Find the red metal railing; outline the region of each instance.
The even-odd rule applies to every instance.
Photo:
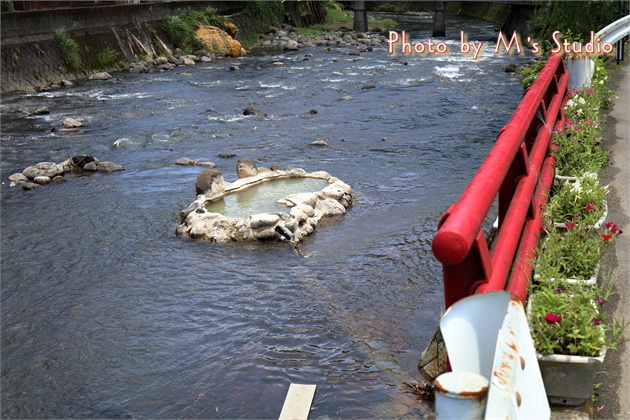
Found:
[[[525,301],[542,222],[541,212],[544,208],[553,179],[555,160],[550,154],[551,146],[550,141],[552,130],[563,121],[562,106],[565,101],[569,72],[565,70],[561,56],[553,55],[549,59],[532,86],[526,91],[522,100],[507,125],[501,130],[493,147],[457,203],[450,207],[440,221],[438,231],[433,241],[433,253],[443,265],[445,302],[447,308],[457,301],[472,294],[506,289]],[[481,227],[498,193],[498,228],[491,252],[487,245],[485,235]]]

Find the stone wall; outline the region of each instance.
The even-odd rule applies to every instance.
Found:
[[[238,2],[194,1],[178,1],[176,2],[150,3],[96,7],[52,9],[1,13],[1,32],[2,36],[1,53],[2,60],[1,83],[1,92],[32,91],[40,86],[59,83],[62,79],[71,80],[87,77],[99,71],[115,69],[100,68],[96,58],[99,52],[109,49],[118,53],[126,61],[137,61],[139,56],[155,56],[168,44],[161,28],[162,17],[185,14],[189,10],[204,11],[207,7],[212,7],[225,14],[238,11],[243,5]],[[55,32],[62,29],[66,30],[79,45],[79,51],[84,71],[73,73],[67,69],[54,36]]]

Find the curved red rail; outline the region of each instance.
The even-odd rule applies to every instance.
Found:
[[[565,100],[569,73],[565,70],[561,56],[553,55],[549,59],[532,86],[526,91],[522,100],[507,125],[501,130],[493,147],[458,201],[452,205],[441,219],[437,233],[433,241],[433,253],[443,265],[446,308],[461,299],[472,294],[507,289],[525,301],[534,256],[542,224],[541,212],[544,208],[553,177],[555,162],[550,154],[551,146],[550,139],[553,128],[564,119],[561,108]],[[491,252],[487,247],[485,234],[481,227],[493,202],[498,198],[499,224]]]

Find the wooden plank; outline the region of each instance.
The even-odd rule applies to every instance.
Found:
[[[279,418],[281,420],[307,420],[317,385],[293,384],[291,383],[281,412]]]

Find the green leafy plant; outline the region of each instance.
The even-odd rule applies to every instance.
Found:
[[[604,85],[597,84],[585,90],[575,91],[568,91],[568,100],[564,111],[566,118],[566,122],[563,128],[554,130],[552,139],[555,146],[554,152],[557,164],[557,174],[564,176],[579,176],[585,172],[600,173],[609,163],[611,154],[600,146],[603,141],[601,120],[602,116],[602,107],[609,103],[611,91]]]
[[[533,289],[528,307],[533,340],[537,352],[543,355],[558,354],[597,357],[603,349],[616,349],[622,338],[625,326],[606,314],[602,307],[612,294],[612,286],[615,276],[609,275],[607,280],[600,286],[573,285],[564,283],[540,284]]]
[[[79,53],[79,45],[71,36],[68,32],[62,29],[55,32],[55,37],[60,49],[62,58],[69,70],[74,71],[78,71],[82,68],[81,59]]]
[[[549,216],[554,223],[562,223],[569,222],[593,226],[603,216],[607,209],[606,199],[608,192],[608,188],[600,184],[596,176],[592,174],[587,174],[580,177],[574,182],[566,182],[555,188],[552,192],[552,196],[547,206],[547,211]]]
[[[523,69],[519,75],[522,79],[522,83],[525,90],[532,85],[538,76],[542,68],[546,64],[546,60],[538,60],[535,66],[528,66]]]
[[[591,31],[600,29],[617,19],[618,6],[615,2],[599,1],[540,1],[534,2],[536,6],[531,24],[532,37],[545,41],[546,49],[551,47],[552,32],[559,31],[565,36],[569,36],[572,40],[589,40]]]
[[[11,1],[4,0],[0,1],[0,11],[3,12],[11,12],[15,11],[13,5],[12,1]]]
[[[98,65],[100,69],[105,69],[109,68],[114,67],[120,62],[121,58],[121,54],[118,52],[107,47],[103,51],[99,52],[96,57]]]
[[[589,279],[594,272],[608,248],[622,232],[614,222],[609,222],[603,227],[597,229],[589,226],[566,222],[566,231],[552,228],[545,228],[546,235],[539,244],[538,251],[538,257],[535,268],[540,280],[551,279]]]

